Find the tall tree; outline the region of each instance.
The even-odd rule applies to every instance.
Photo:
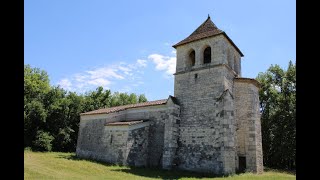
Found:
[[[49,78],[46,72],[37,68],[33,68],[29,65],[25,65],[24,68],[24,146],[31,146],[32,142],[37,134],[37,130],[41,128],[45,124],[47,116],[47,111],[44,106],[43,103],[44,96],[47,94],[50,89]]]
[[[264,162],[266,166],[287,169],[295,169],[296,145],[296,67],[290,60],[287,70],[283,70],[279,65],[273,65],[264,73],[259,73],[257,80],[261,83],[261,88],[259,93],[261,112],[262,140],[263,144]]]

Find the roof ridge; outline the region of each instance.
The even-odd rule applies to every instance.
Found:
[[[198,34],[204,33],[206,32],[201,32],[202,28],[204,28],[205,25],[213,25],[213,29],[214,28],[213,30],[209,30],[209,31],[213,31],[214,29],[219,29],[211,20],[210,16],[208,16],[208,18],[199,26],[198,27],[195,31],[188,36],[190,36]],[[197,31],[199,31],[200,31],[200,32],[201,33],[197,33]]]
[[[224,31],[220,30],[211,20],[210,16],[208,14],[208,18],[194,31],[187,37],[174,45],[172,47],[176,48],[178,46],[202,39],[211,37],[215,36],[220,35],[220,34],[225,36],[236,49],[240,54],[242,58],[244,56],[242,52],[240,50],[234,43],[227,35]]]
[[[116,112],[124,110],[131,108],[140,107],[144,107],[148,106],[157,105],[165,104],[167,101],[167,99],[162,99],[158,100],[150,101],[140,103],[130,104],[125,105],[117,106],[106,108],[102,108],[95,110],[79,114],[82,115],[99,114],[104,114],[104,113],[108,114],[109,113]]]
[[[208,18],[195,30],[186,38],[174,45],[172,46],[175,47],[176,47],[183,44],[197,40],[208,37],[212,36],[217,35],[224,32],[225,31],[220,30],[211,20],[210,16],[208,16]]]

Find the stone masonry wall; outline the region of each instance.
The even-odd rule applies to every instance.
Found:
[[[185,71],[199,69],[197,68],[204,67],[214,65],[224,64],[228,65],[228,58],[230,58],[233,63],[233,67],[229,67],[234,71],[239,71],[239,77],[241,77],[241,56],[231,43],[223,35],[215,36],[203,39],[186,44],[177,47],[176,50],[177,59],[176,72],[177,73]],[[203,64],[203,53],[204,49],[210,45],[211,49],[212,60],[210,64]],[[195,65],[191,67],[189,63],[188,64],[189,58],[189,54],[191,50],[195,50]]]
[[[235,79],[234,87],[235,93],[235,114],[237,122],[236,123],[237,129],[236,133],[237,143],[236,147],[238,156],[246,156],[246,165],[247,171],[256,172],[261,173],[263,170],[262,141],[261,136],[261,126],[259,108],[259,101],[258,88],[252,83],[239,79]],[[237,169],[239,166],[237,163]]]
[[[168,107],[164,105],[160,106],[158,106],[146,107],[141,109],[139,108],[132,109],[128,109],[126,113],[126,120],[148,119],[150,123],[149,127],[148,144],[148,161],[147,165],[151,167],[161,167],[162,165],[162,160],[164,144],[164,142],[165,120],[169,118]]]
[[[108,154],[113,154],[112,149],[110,146],[110,142],[111,134],[116,133],[122,134],[123,139],[116,139],[119,146],[125,145],[124,139],[126,139],[127,134],[125,129],[113,132],[106,129],[105,124],[108,122],[113,122],[122,120],[126,115],[122,112],[118,112],[113,114],[102,114],[85,116],[81,116],[77,144],[76,152],[77,156],[84,158],[99,160],[113,163],[117,161],[115,156],[108,156]],[[120,138],[120,136],[115,135],[114,138]]]
[[[175,76],[175,96],[179,101],[181,108],[181,113],[180,134],[178,152],[178,168],[188,170],[202,172],[212,172],[218,174],[227,174],[235,172],[235,158],[234,125],[233,110],[234,110],[232,97],[221,96],[227,88],[231,88],[226,96],[231,96],[232,85],[229,81],[233,81],[233,76],[228,75],[229,70],[224,66],[216,66],[216,67],[183,73]],[[197,78],[193,77],[197,73]],[[220,96],[222,100],[217,100]]]
[[[86,115],[81,117],[76,154],[80,157],[94,159],[118,164],[137,163],[138,165],[155,166],[162,166],[164,145],[165,122],[169,119],[175,119],[170,116],[176,116],[167,105],[158,105],[156,106],[152,106],[139,108],[135,108],[113,113],[100,115]],[[135,132],[135,131],[128,133],[128,130],[118,128],[115,132],[114,130],[110,131],[110,128],[105,127],[106,123],[118,121],[129,121],[131,120],[149,120],[148,130]],[[134,137],[142,137],[142,133],[148,133],[147,138],[140,143],[143,148],[147,146],[147,150],[140,150],[147,154],[147,156],[140,156],[139,158],[145,157],[146,159],[139,162],[131,159],[135,156],[130,156],[127,163],[127,158],[130,154],[127,150],[127,143],[130,143]],[[117,146],[110,145],[111,134],[113,138],[119,138],[111,141],[117,141]],[[137,155],[137,150],[134,146],[132,153]],[[112,135],[112,133],[117,133],[120,135]]]
[[[110,163],[122,165],[127,165],[127,148],[126,148],[128,136],[128,128],[126,127],[113,128],[111,127],[105,127],[105,136],[103,136],[105,148],[108,153],[108,156],[104,155],[100,155],[103,159],[104,160]],[[100,160],[98,155],[98,157],[95,157],[95,159]],[[97,146],[100,147],[101,149],[101,146]]]
[[[165,121],[164,143],[163,153],[162,168],[167,169],[171,169],[176,166],[175,162],[174,162],[177,157],[177,150],[178,146],[179,132],[180,117],[180,106],[179,106],[175,104],[171,101],[169,101],[170,105],[169,110],[168,108],[169,117]]]
[[[229,89],[226,89],[223,94],[221,98],[223,111],[223,119],[221,119],[222,127],[223,129],[219,130],[222,131],[221,135],[223,138],[222,145],[221,149],[224,168],[223,174],[230,174],[235,173],[235,157],[236,153],[235,142],[235,128],[234,107],[234,98]]]
[[[221,83],[221,76],[215,76],[218,78],[212,78],[216,74],[223,73],[218,69],[211,68],[213,69],[206,69],[180,74],[175,76],[175,96],[178,100],[181,108],[180,137],[178,143],[179,143],[177,164],[178,168],[186,170],[205,172],[212,172],[219,173],[223,171],[223,163],[221,157],[221,152],[220,121],[221,117],[217,114],[223,109],[218,109],[218,104],[215,99],[222,93],[224,89]],[[195,74],[197,74],[197,78],[195,78]]]
[[[202,172],[210,172],[218,174],[229,174],[235,172],[235,144],[234,111],[233,96],[232,98],[233,88],[233,79],[236,73],[228,66],[227,53],[226,48],[230,48],[230,44],[224,36],[217,36],[193,42],[177,47],[177,67],[175,76],[174,95],[178,99],[181,109],[180,137],[179,140],[177,167],[181,169]],[[207,64],[202,64],[202,51],[208,44],[211,48],[212,58],[211,63]],[[190,49],[194,49],[196,53],[196,65],[188,68],[186,63]],[[235,53],[235,51],[230,52]]]
[[[130,166],[137,166],[135,167],[147,166],[148,162],[148,141],[149,129],[149,125],[144,127],[132,130],[129,131],[128,135],[127,144],[126,142],[127,146],[126,145],[128,155],[127,156],[127,164]]]

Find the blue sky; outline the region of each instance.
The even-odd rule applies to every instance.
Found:
[[[52,1],[36,0],[25,0],[24,27],[24,63],[45,70],[49,75],[51,85],[59,85],[65,89],[81,93],[92,90],[99,86],[116,91],[141,94],[145,94],[148,100],[164,99],[173,94],[174,83],[173,74],[175,70],[175,49],[171,46],[187,37],[210,15],[211,19],[221,30],[225,31],[228,35],[244,54],[242,61],[242,77],[255,78],[259,72],[265,72],[271,64],[277,64],[284,68],[288,65],[289,60],[296,61],[296,5],[294,0],[272,0],[264,1],[246,0],[242,1],[220,0],[200,0],[196,1],[182,0],[143,1],[139,0],[134,1],[126,0],[109,1],[103,0],[56,0]]]

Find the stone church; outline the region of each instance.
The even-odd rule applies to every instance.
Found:
[[[209,17],[189,36],[173,46],[176,50],[176,71],[174,75],[174,96],[170,96],[166,99],[96,110],[81,114],[76,154],[79,157],[92,159],[121,165],[151,167],[160,167],[164,169],[177,169],[218,174],[229,174],[247,171],[259,173],[263,172],[263,161],[258,89],[260,84],[254,79],[241,77],[241,58],[243,54],[226,33],[217,27]]]

